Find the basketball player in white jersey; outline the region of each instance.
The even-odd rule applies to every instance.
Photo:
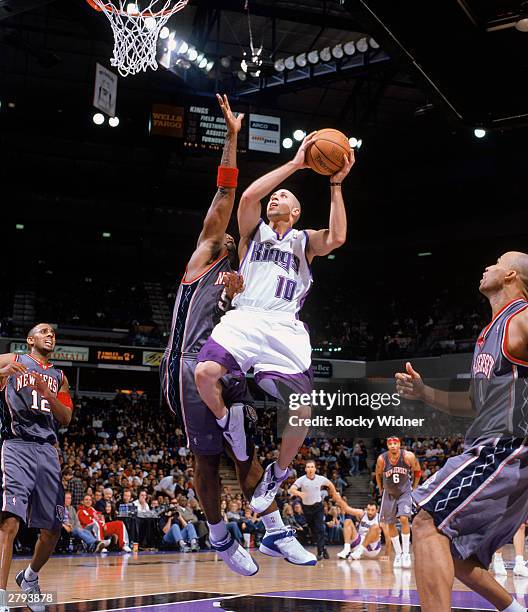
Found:
[[[380,519],[376,503],[369,503],[365,510],[351,507],[342,500],[337,502],[345,513],[344,537],[345,543],[343,550],[336,555],[343,559],[349,558],[353,560],[358,560],[362,557],[373,559],[378,557],[381,551],[381,532]],[[355,518],[359,522],[357,530],[353,523],[352,518]]]
[[[315,257],[327,255],[345,243],[347,226],[345,206],[340,185],[354,164],[354,155],[344,156],[344,167],[330,178],[330,212],[328,228],[317,231],[293,229],[301,214],[301,203],[289,190],[277,187],[292,174],[308,166],[305,160],[306,149],[313,143],[313,132],[303,142],[293,160],[263,176],[250,185],[242,195],[238,211],[238,221],[241,238],[239,248],[241,264],[239,271],[244,278],[245,290],[233,300],[234,309],[225,315],[199,353],[195,377],[200,394],[215,416],[219,425],[230,431],[238,425],[233,419],[228,419],[228,412],[221,393],[220,379],[228,372],[246,372],[253,367],[256,382],[269,393],[281,399],[283,395],[279,387],[281,383],[296,393],[308,393],[312,390],[311,351],[309,335],[298,315],[312,284],[310,265]],[[265,511],[273,500],[281,484],[287,477],[289,464],[295,456],[307,433],[307,427],[288,427],[284,430],[278,460],[268,466],[252,497],[251,506],[257,512]],[[268,224],[261,219],[262,207],[261,200],[271,193],[267,208]],[[296,413],[301,417],[310,415],[310,406],[302,406]]]

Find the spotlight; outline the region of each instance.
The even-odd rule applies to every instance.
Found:
[[[482,128],[477,128],[475,129],[474,130],[474,135],[475,137],[480,139],[485,137],[486,135],[486,130]]]
[[[317,50],[313,50],[308,53],[307,58],[309,63],[312,64],[317,64],[319,60],[319,54]]]
[[[111,238],[111,233],[109,232],[103,232],[102,235],[103,238]]]
[[[178,49],[178,53],[183,55],[187,53],[189,49],[189,46],[187,42],[186,41],[182,41]]]
[[[170,33],[170,31],[168,27],[164,26],[161,30],[160,33],[159,38],[163,40],[169,37]]]
[[[371,48],[375,49],[379,49],[380,47],[380,46],[374,38],[370,37],[368,41]]]
[[[275,61],[274,65],[274,69],[278,72],[283,72],[285,69],[285,64],[284,59],[279,59]]]
[[[15,226],[16,230],[24,230],[24,224],[17,223]]]
[[[204,57],[204,53],[200,53],[196,58],[196,63],[200,63]]]
[[[120,121],[118,117],[116,116],[109,118],[109,125],[112,127],[116,127],[119,125]]]
[[[288,57],[284,60],[285,68],[289,70],[293,70],[295,67],[295,63],[294,56],[289,56],[291,57]]]
[[[359,52],[364,53],[367,51],[369,46],[366,37],[364,37],[359,39],[356,43],[356,47]]]
[[[343,45],[343,48],[344,52],[347,56],[351,56],[355,54],[356,49],[355,45],[353,41],[349,41]]]
[[[336,59],[340,59],[342,58],[344,54],[343,49],[341,44],[336,44],[332,49],[332,56]]]
[[[245,59],[242,59],[240,66],[243,72],[246,73],[247,73],[248,67],[247,68],[247,63]]]
[[[201,69],[205,69],[208,63],[208,61],[206,57],[203,57],[201,61],[199,63],[199,68]]]
[[[190,61],[194,61],[197,59],[198,55],[198,54],[197,50],[193,47],[191,47],[187,52],[187,56]]]
[[[321,50],[319,54],[322,61],[326,62],[330,61],[332,56],[331,57],[330,47],[326,47]]]
[[[298,129],[294,131],[293,136],[296,141],[301,141],[305,138],[306,134],[306,133],[304,130]]]
[[[352,148],[354,148],[357,146],[358,142],[357,138],[353,137],[350,137],[349,139],[349,143]]]
[[[285,149],[290,149],[293,145],[293,140],[290,138],[284,138],[282,144]]]
[[[358,139],[357,144],[355,148],[358,149],[360,149],[362,145],[362,139]]]
[[[174,51],[176,49],[177,45],[177,41],[173,39],[170,39],[168,43],[168,48],[170,51]]]
[[[229,68],[231,64],[231,60],[230,57],[226,56],[225,56],[221,58],[220,62],[222,67],[227,69],[228,68]]]
[[[104,123],[105,119],[104,115],[101,113],[95,113],[93,116],[93,122],[97,125],[101,125]]]
[[[306,67],[307,63],[307,60],[306,53],[302,53],[298,55],[297,55],[295,59],[295,62],[298,66],[302,68]]]
[[[247,75],[243,70],[239,70],[237,74],[239,80],[244,81],[247,79]]]
[[[207,64],[205,68],[206,73],[207,72],[210,72],[214,66],[214,61],[212,60],[210,60]]]

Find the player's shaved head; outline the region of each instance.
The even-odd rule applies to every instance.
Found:
[[[505,257],[508,257],[508,262],[512,269],[516,271],[524,287],[525,294],[528,296],[528,254],[521,252],[512,251],[514,252],[505,253]]]

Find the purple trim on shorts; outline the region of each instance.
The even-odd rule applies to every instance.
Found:
[[[243,376],[243,372],[233,356],[210,336],[199,352],[197,358],[197,362],[212,361],[226,367],[228,373],[240,376]]]
[[[359,533],[352,543],[350,544],[351,548],[355,548],[356,547],[360,544],[361,540],[361,535],[360,537]]]
[[[311,393],[313,386],[313,373],[311,367],[303,373],[287,374],[279,372],[269,371],[262,371],[255,374],[255,382],[261,386],[264,390],[268,392],[268,384],[265,389],[260,383],[265,380],[271,380],[273,384],[276,380],[283,383],[293,392],[300,393]],[[274,384],[275,392],[276,393],[270,392],[270,394],[280,399],[281,395]]]
[[[377,545],[373,549],[371,544],[367,545],[366,550],[370,552],[373,552],[382,548],[381,540],[378,540]]]

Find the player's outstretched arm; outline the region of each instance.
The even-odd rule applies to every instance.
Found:
[[[241,197],[237,213],[240,236],[242,240],[250,236],[255,229],[261,217],[261,200],[286,179],[298,170],[309,167],[305,160],[306,150],[312,143],[316,132],[313,132],[304,139],[292,160],[257,179],[245,190]]]
[[[406,373],[396,373],[395,377],[397,392],[406,399],[415,400],[419,400],[434,408],[453,416],[461,416],[465,417],[474,416],[475,412],[469,393],[465,392],[453,392],[445,391],[433,388],[424,384],[420,374],[413,369],[411,363],[406,362]]]
[[[330,177],[330,183],[331,195],[329,225],[328,229],[314,230],[307,230],[309,241],[307,251],[307,257],[310,264],[315,256],[325,256],[337,248],[343,245],[346,240],[347,230],[347,222],[346,211],[342,193],[341,184],[348,174],[355,162],[354,153],[352,149],[349,156],[344,155],[345,163],[342,169],[338,172]]]
[[[238,134],[241,128],[244,114],[235,115],[231,110],[227,96],[221,96],[217,94],[217,99],[226,121],[227,131],[222,157],[219,168],[217,184],[218,189],[205,217],[203,227],[198,239],[197,247],[188,264],[188,274],[192,277],[202,272],[204,266],[207,266],[220,250],[233,209],[236,189],[236,168],[237,164],[236,157]]]

